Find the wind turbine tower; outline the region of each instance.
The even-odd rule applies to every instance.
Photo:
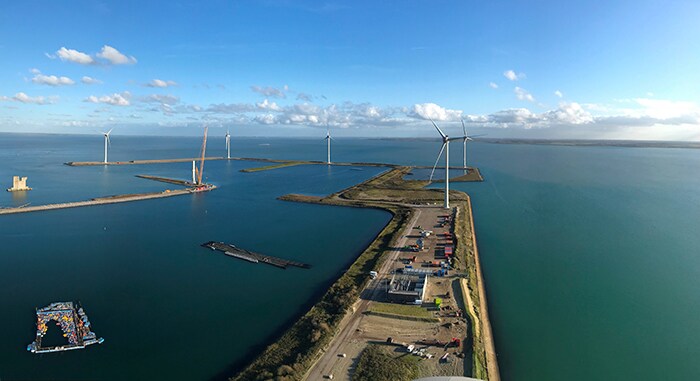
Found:
[[[104,164],[108,163],[108,145],[111,146],[110,135],[113,129],[111,129],[107,132],[102,132],[102,133],[104,137]]]
[[[197,182],[197,172],[195,160],[193,160],[192,163],[192,184],[196,184]]]
[[[325,139],[327,142],[327,164],[330,165],[331,163],[331,141],[332,139],[330,134],[330,130],[328,129],[327,131],[327,135]]]
[[[458,138],[450,138],[445,134],[439,128],[432,119],[430,119],[433,125],[441,136],[443,142],[441,148],[437,157],[430,176],[430,183],[432,180],[435,169],[444,150],[445,152],[445,180],[444,209],[450,209],[449,202],[449,142],[455,140],[459,140],[463,139],[462,137]]]
[[[230,159],[230,133],[228,128],[225,136],[227,153],[227,159]]]
[[[467,168],[467,141],[472,141],[473,139],[467,135],[466,128],[463,120],[461,120],[462,125],[463,129],[463,138],[462,136],[463,144],[463,168],[466,172]]]

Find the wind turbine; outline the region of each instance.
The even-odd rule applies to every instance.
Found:
[[[230,133],[228,129],[225,136],[226,142],[227,155],[227,159],[230,159]]]
[[[467,142],[469,141],[473,141],[474,136],[475,137],[484,136],[484,134],[475,135],[469,136],[466,131],[465,122],[464,124],[463,118],[461,121],[463,129],[463,137],[461,138],[463,141],[463,168],[466,172],[467,168]]]
[[[330,135],[330,131],[328,128],[327,133],[327,137],[326,135],[325,139],[327,142],[327,164],[330,165],[331,163],[331,141],[332,139]]]
[[[104,136],[104,163],[108,163],[108,145],[111,146],[111,142],[109,137],[113,129],[111,129],[107,132],[101,132]]]
[[[432,169],[429,181],[432,182],[433,175],[435,170],[443,151],[445,151],[445,185],[444,206],[445,210],[450,208],[449,203],[449,142],[455,140],[460,140],[465,137],[454,138],[450,138],[445,134],[439,128],[432,119],[430,119],[433,125],[441,136],[443,142],[441,148],[437,157],[434,165]]]
[[[472,141],[473,139],[467,135],[466,128],[463,119],[461,121],[463,129],[463,138],[462,136],[463,144],[463,168],[466,172],[467,168],[467,141]]]

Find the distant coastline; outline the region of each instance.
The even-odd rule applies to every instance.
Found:
[[[634,140],[589,140],[567,139],[523,139],[493,138],[476,138],[475,141],[496,144],[520,144],[543,145],[576,146],[626,147],[641,148],[683,148],[700,149],[700,142],[682,141],[656,141]]]
[[[679,148],[700,149],[700,142],[688,141],[665,141],[643,140],[609,140],[569,139],[540,139],[518,138],[474,138],[475,142],[495,144],[516,144],[539,145],[578,146],[622,147],[639,148]],[[378,140],[391,140],[420,141],[439,140],[435,138],[390,138],[374,138]]]

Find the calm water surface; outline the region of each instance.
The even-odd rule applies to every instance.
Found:
[[[219,161],[207,163],[206,174],[221,188],[209,193],[130,203],[0,217],[2,246],[0,258],[0,299],[3,315],[0,337],[0,379],[210,379],[253,353],[303,310],[346,268],[387,222],[390,214],[382,211],[288,203],[274,199],[284,193],[328,194],[368,178],[382,170],[376,168],[357,170],[347,167],[303,166],[274,171],[246,174],[238,171],[260,163]],[[50,144],[31,150],[2,148],[2,161],[12,163],[0,170],[0,178],[9,179],[12,174],[28,175],[34,189],[22,199],[3,191],[0,204],[58,202],[126,192],[160,190],[173,186],[132,177],[137,172],[187,178],[191,166],[187,163],[156,166],[139,166],[71,168],[60,164],[84,153],[72,142],[63,138],[54,150]],[[34,355],[24,350],[34,337],[34,308],[59,300],[81,300],[98,335],[105,337],[105,344],[84,350],[54,354]],[[287,270],[232,259],[199,246],[210,239],[235,243],[245,248],[313,264],[312,270],[291,268]],[[35,139],[15,141],[10,145],[4,136],[3,145],[19,147]],[[138,147],[138,139],[129,142]]]

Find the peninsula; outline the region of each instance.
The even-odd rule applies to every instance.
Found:
[[[260,380],[282,377],[289,380],[348,379],[371,379],[381,371],[392,369],[409,369],[407,374],[395,374],[396,378],[442,375],[468,376],[486,380],[499,381],[499,375],[475,237],[470,198],[463,192],[449,191],[453,206],[447,210],[440,205],[443,191],[439,189],[425,189],[429,181],[403,179],[413,168],[395,165],[386,171],[357,185],[324,197],[291,194],[280,197],[281,200],[328,205],[384,209],[394,216],[371,244],[313,307],[241,372],[231,377],[231,381]],[[365,365],[378,362],[386,363],[386,369],[373,369]],[[404,303],[401,295],[417,295],[403,297],[411,299],[411,306]],[[393,296],[386,292],[388,286],[397,288]],[[405,362],[407,353],[419,360]],[[469,173],[479,174],[470,168]]]

